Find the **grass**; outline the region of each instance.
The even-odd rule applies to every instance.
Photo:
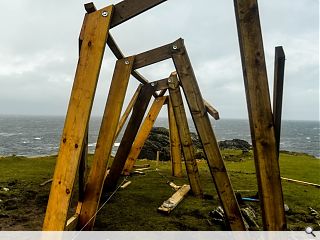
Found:
[[[160,163],[156,172],[156,161],[139,160],[139,164],[147,163],[151,164],[151,170],[146,172],[146,175],[135,175],[127,179],[133,182],[126,189],[118,191],[97,215],[95,230],[139,230],[143,231],[166,230],[201,230],[205,231],[220,230],[225,230],[225,226],[214,223],[208,213],[220,205],[205,159],[198,161],[201,181],[203,189],[206,194],[212,195],[212,199],[199,199],[190,195],[180,203],[176,209],[168,216],[158,213],[157,208],[175,192],[165,183],[169,179],[180,185],[188,182],[185,172],[183,178],[171,177],[169,162]],[[50,184],[39,186],[44,181],[52,178],[55,164],[56,156],[29,158],[13,156],[0,158],[0,230],[41,230],[50,188]],[[288,229],[293,230],[302,230],[307,226],[311,226],[316,230],[320,230],[319,224],[320,220],[311,215],[308,206],[320,211],[320,199],[319,188],[300,185],[283,181],[282,183],[285,203],[291,208],[287,213]],[[244,154],[240,151],[234,150],[223,150],[223,155],[234,189],[239,190],[243,197],[251,196],[256,194],[257,188],[254,164],[252,153]],[[320,160],[304,154],[298,154],[282,153],[280,157],[281,176],[320,184]],[[262,226],[259,203],[245,203],[250,206],[256,211],[258,226]],[[75,190],[69,214],[73,214],[77,195]],[[7,187],[10,191],[3,191]]]

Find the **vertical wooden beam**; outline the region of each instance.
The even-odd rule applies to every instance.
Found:
[[[168,107],[169,131],[170,141],[170,154],[172,166],[172,176],[178,177],[182,177],[182,164],[181,157],[182,159],[181,152],[181,147],[179,135],[177,125],[175,118],[171,100],[169,96],[167,107]]]
[[[279,165],[277,158],[277,153],[274,126],[270,100],[262,37],[257,0],[234,0],[235,12],[236,17],[239,41],[246,94],[250,125],[257,177],[262,210],[262,214],[264,226],[264,230],[276,231],[286,229],[286,221],[285,217]]]
[[[45,217],[43,226],[43,230],[63,230],[65,226],[69,204],[81,155],[81,149],[83,149],[83,144],[93,101],[106,41],[110,24],[110,18],[114,7],[110,6],[87,15],[86,20],[81,50],[70,100],[67,114],[60,144],[60,148],[58,156]],[[101,12],[108,12],[108,15],[104,14]]]
[[[277,154],[279,158],[280,143],[281,127],[282,108],[283,92],[284,77],[285,59],[285,54],[283,49],[282,46],[279,46],[275,48],[275,55],[274,76],[274,80],[273,101],[273,115],[274,123],[275,135],[277,150]]]
[[[180,39],[174,43],[175,49],[172,56],[187,102],[201,142],[203,146],[212,177],[214,182],[222,205],[226,216],[226,219],[230,226],[231,230],[245,230],[245,226],[241,214],[231,183],[224,164],[212,126],[207,113],[206,109],[192,66],[182,39]],[[172,74],[171,78],[177,77]]]
[[[104,191],[112,191],[116,186],[118,179],[119,179],[129,153],[140,126],[152,95],[154,92],[154,88],[151,84],[147,84],[142,87],[136,102],[133,108],[132,114],[129,121],[120,144],[110,169],[110,171],[106,178],[104,185]]]
[[[117,61],[115,68],[106,105],[100,129],[95,152],[93,159],[93,163],[90,172],[86,186],[84,198],[79,218],[78,225],[79,229],[85,226],[84,230],[91,230],[93,227],[95,219],[95,214],[97,210],[101,195],[108,161],[112,148],[116,131],[120,116],[123,103],[131,72],[134,60],[134,57],[129,57]]]
[[[191,189],[194,195],[198,197],[202,197],[203,195],[202,191],[197,163],[194,156],[194,150],[190,133],[186,115],[180,90],[179,85],[177,78],[168,78],[169,88],[169,92],[176,121],[181,142],[187,173]]]
[[[163,97],[159,97],[155,99],[138,133],[130,150],[130,152],[125,163],[124,169],[123,171],[124,175],[129,175],[135,163],[136,159],[137,159],[146,140],[162,107],[168,97],[164,96]]]
[[[143,84],[139,84],[139,85],[130,101],[128,105],[119,122],[116,133],[114,142],[115,141],[123,127],[136,101],[140,91],[141,91],[142,85]]]

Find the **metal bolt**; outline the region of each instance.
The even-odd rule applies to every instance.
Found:
[[[127,60],[125,60],[125,64],[128,65],[129,65],[130,62]]]
[[[173,45],[172,47],[175,51],[176,50],[178,49],[177,45]]]
[[[151,86],[155,86],[155,82],[154,84],[152,81]]]
[[[169,78],[168,81],[170,83],[173,81]]]
[[[108,16],[108,12],[107,11],[103,11],[102,14],[103,17],[107,17]]]

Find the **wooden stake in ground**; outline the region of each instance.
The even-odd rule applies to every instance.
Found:
[[[241,214],[230,180],[225,167],[211,123],[208,116],[207,112],[192,66],[182,39],[179,39],[172,45],[173,51],[172,57],[189,107],[193,121],[194,121],[199,138],[202,144],[209,168],[225,213],[226,219],[229,223],[231,230],[245,230],[245,226]]]
[[[123,170],[124,175],[129,175],[139,155],[146,140],[160,111],[167,98],[166,96],[162,96],[164,97],[159,97],[155,99],[142,125],[137,135],[131,148]]]
[[[235,12],[237,24],[242,63],[247,102],[254,155],[262,212],[264,230],[275,231],[286,229],[286,224],[279,166],[278,160],[273,118],[272,114],[265,61],[258,8],[257,0],[234,0]]]
[[[190,133],[187,120],[182,98],[179,86],[178,80],[176,76],[168,78],[169,86],[169,91],[173,109],[177,125],[182,147],[188,177],[192,192],[195,196],[199,197],[203,196],[197,164],[194,155],[194,150]]]
[[[167,105],[168,107],[169,131],[170,141],[170,153],[172,168],[172,176],[178,177],[182,177],[182,162],[181,157],[182,159],[181,152],[181,147],[179,135],[173,109],[171,100],[170,97]]]
[[[74,82],[63,132],[58,156],[52,184],[47,208],[43,226],[43,230],[49,231],[50,230],[64,230],[71,196],[75,180],[77,170],[81,156],[85,135],[93,102],[94,95],[97,83],[105,46],[108,34],[113,7],[109,6],[86,16],[82,45]],[[104,11],[109,14],[103,14]]]

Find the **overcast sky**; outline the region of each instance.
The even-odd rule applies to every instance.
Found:
[[[66,1],[58,0],[12,0],[0,2],[0,27],[1,31],[0,44],[0,114],[47,115],[65,115],[69,99],[78,57],[78,37],[85,11],[83,5],[87,1],[71,0]],[[169,0],[164,3],[111,30],[114,37],[123,51],[128,56],[172,42],[180,37],[184,39],[203,97],[217,108],[221,118],[247,118],[247,110],[233,2],[232,0]],[[268,73],[270,92],[272,94],[273,85],[274,47],[280,45],[284,47],[286,58],[283,112],[283,119],[306,120],[319,120],[319,0],[259,0],[259,7]],[[92,115],[102,115],[115,62],[115,59],[110,51],[106,48]],[[168,60],[142,69],[141,72],[152,81],[167,77],[174,68],[172,62]],[[137,85],[137,81],[131,78],[125,103],[129,101]],[[97,1],[94,2],[98,9],[120,1]]]

